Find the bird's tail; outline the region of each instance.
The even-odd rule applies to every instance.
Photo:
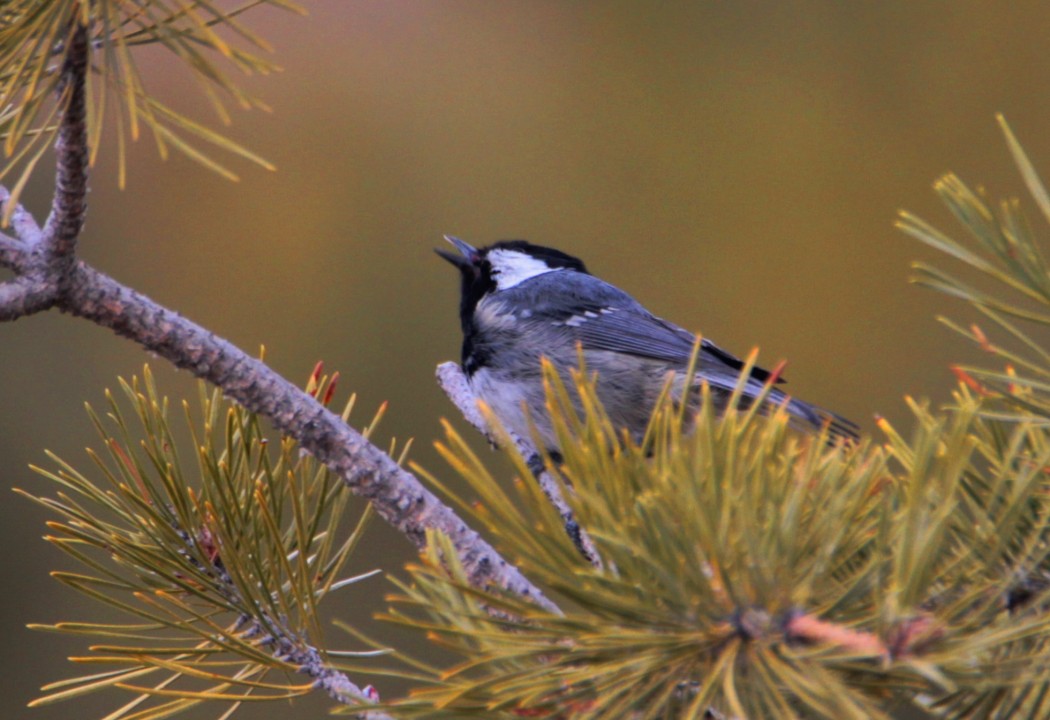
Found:
[[[826,427],[830,443],[841,439],[854,443],[859,437],[857,424],[841,415],[792,397],[777,387],[771,387],[769,380],[763,381],[751,376],[741,383],[740,375],[732,377],[700,372],[698,378],[718,390],[731,393],[739,390],[742,407],[749,407],[752,401],[761,398],[766,406],[784,406],[791,416],[793,426],[802,430],[819,432]]]
[[[858,425],[852,421],[838,414],[800,400],[790,397],[778,389],[773,389],[766,401],[778,405],[786,402],[786,408],[793,418],[806,425],[808,429],[823,430],[826,426],[830,442],[834,442],[841,439],[851,443],[858,440]]]

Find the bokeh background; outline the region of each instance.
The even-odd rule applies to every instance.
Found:
[[[178,156],[161,163],[146,140],[131,150],[128,189],[117,189],[113,143],[104,148],[94,175],[83,255],[92,263],[252,352],[265,343],[272,366],[301,382],[319,358],[342,373],[342,389],[358,391],[362,418],[385,399],[391,404],[381,437],[415,437],[414,459],[439,472],[443,468],[431,448],[442,417],[456,414],[432,381],[435,363],[458,357],[457,284],[453,271],[430,252],[447,232],[478,243],[520,236],[582,256],[594,272],[637,295],[652,310],[741,353],[758,344],[766,365],[787,358],[792,391],[872,427],[875,412],[908,429],[905,394],[945,402],[953,381],[947,366],[977,353],[933,320],[939,312],[970,320],[969,309],[907,283],[911,260],[936,256],[892,228],[895,214],[904,207],[956,232],[930,183],[950,169],[997,197],[1023,193],[993,116],[1004,112],[1037,165],[1050,175],[1050,5],[1040,2],[601,2],[306,2],[308,18],[264,9],[245,20],[273,42],[283,73],[244,81],[274,112],[237,113],[231,135],[277,164],[276,174],[232,161],[242,180],[231,184]],[[82,407],[151,360],[164,389],[175,398],[194,392],[193,381],[102,329],[53,312],[0,326],[0,465],[4,485],[45,492],[48,484],[26,469],[49,449],[86,467],[84,447],[96,442]],[[32,711],[24,708],[41,684],[76,672],[63,661],[79,644],[24,629],[26,623],[90,618],[91,608],[47,576],[65,562],[43,541],[45,513],[11,493],[0,505],[0,637],[0,718],[95,718],[114,703],[94,699]],[[142,56],[144,74],[155,92],[195,118],[214,117],[187,74],[165,55],[151,51]],[[354,567],[399,569],[413,555],[406,542],[377,522]],[[378,579],[331,599],[333,614],[361,620],[380,608],[389,585]],[[249,708],[247,717],[319,716],[328,705],[321,699],[298,706]],[[25,196],[33,211],[43,213],[52,190],[47,172],[40,172]],[[353,645],[334,631],[334,645]]]

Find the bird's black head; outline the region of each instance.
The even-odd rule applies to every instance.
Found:
[[[459,269],[461,274],[461,319],[465,333],[478,302],[489,293],[509,289],[528,279],[551,271],[566,270],[587,273],[583,261],[555,249],[532,244],[523,240],[500,241],[490,246],[478,249],[455,237],[446,236],[446,240],[456,247],[460,254],[438,249],[437,253]]]

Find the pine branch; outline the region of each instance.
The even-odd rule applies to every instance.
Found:
[[[288,636],[270,636],[261,643],[270,646],[276,658],[296,665],[302,673],[314,678],[316,686],[326,692],[333,700],[343,705],[375,704],[376,700],[370,687],[361,688],[355,684],[343,673],[332,668],[315,648],[304,646]],[[390,715],[375,710],[358,715],[366,720],[392,720]],[[248,637],[266,632],[259,623],[255,623],[246,635]]]
[[[498,586],[554,610],[554,606],[540,591],[410,473],[310,396],[229,342],[75,258],[75,249],[86,207],[86,176],[87,138],[83,130],[83,107],[75,101],[83,96],[83,63],[76,58],[88,50],[83,40],[70,49],[70,59],[64,67],[68,107],[56,149],[58,187],[49,218],[42,231],[23,207],[3,208],[11,212],[16,238],[0,234],[0,263],[15,272],[16,278],[0,285],[0,320],[14,320],[52,307],[106,327],[217,386],[244,407],[271,420],[277,429],[291,437],[339,476],[356,494],[373,502],[378,513],[419,548],[425,547],[427,531],[439,531],[449,536],[472,582],[479,587]],[[6,206],[11,200],[7,191],[0,189],[0,199]]]
[[[220,391],[201,387],[200,416],[194,421],[188,403],[183,403],[197,456],[196,471],[184,466],[174,444],[167,399],[159,394],[147,366],[141,380],[121,381],[126,404],[107,392],[109,411],[103,415],[87,408],[106,450],[88,453],[95,462],[87,475],[54,455],[55,469],[33,468],[62,490],[46,497],[17,491],[57,515],[46,539],[83,566],[80,572],[55,573],[55,578],[91,601],[114,607],[125,619],[117,622],[64,622],[32,628],[90,638],[89,655],[73,661],[114,664],[120,668],[101,679],[94,673],[48,685],[34,707],[101,690],[117,689],[137,696],[109,718],[122,718],[132,705],[141,712],[127,717],[157,716],[216,699],[234,703],[292,698],[320,690],[368,720],[390,720],[374,706],[380,698],[373,688],[360,688],[329,658],[318,618],[318,605],[334,591],[376,575],[376,571],[343,579],[342,570],[367,528],[373,510],[367,507],[352,530],[345,527],[348,492],[293,441],[285,438],[274,455],[257,416],[220,399]],[[329,400],[334,380],[314,372],[306,390]],[[293,683],[290,673],[307,675],[312,683]],[[127,417],[137,415],[138,427],[128,424]],[[282,679],[266,680],[270,673],[279,673]]]
[[[87,136],[86,99],[86,71],[88,63],[88,49],[87,28],[78,23],[65,59],[59,93],[68,95],[56,141],[57,168],[56,173],[56,189],[50,213],[44,226],[41,240],[45,254],[49,256],[57,274],[64,276],[66,268],[73,262],[77,239],[83,226],[87,209],[86,202],[89,158]]]
[[[11,320],[52,307],[56,303],[59,283],[67,279],[74,256],[76,240],[83,225],[86,208],[88,152],[86,126],[86,106],[87,28],[77,23],[71,45],[63,66],[59,92],[65,100],[66,108],[59,127],[56,144],[56,189],[50,213],[44,228],[40,229],[27,211],[19,205],[10,215],[19,240],[4,235],[0,236],[0,264],[16,272],[16,280],[0,285],[0,320]],[[5,210],[0,216],[6,215],[10,194],[6,188],[0,187],[0,200]]]
[[[53,298],[50,292],[41,289],[35,279],[28,276],[23,276],[0,285],[0,321],[15,320],[22,316],[47,309],[53,304]]]
[[[246,627],[240,630],[242,638],[268,648],[276,659],[293,665],[302,673],[314,679],[315,686],[321,689],[339,704],[352,706],[374,704],[379,699],[371,687],[363,688],[352,682],[348,676],[332,667],[317,649],[295,634],[286,624],[261,610],[257,617],[241,616],[240,621],[246,623]],[[233,604],[239,606],[245,604],[230,577],[224,573],[219,584],[222,594]],[[388,714],[376,711],[362,712],[358,717],[364,720],[392,720]]]

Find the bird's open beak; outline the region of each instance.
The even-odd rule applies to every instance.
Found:
[[[445,235],[444,239],[453,245],[459,251],[460,256],[442,249],[434,249],[437,254],[458,268],[463,269],[472,268],[479,259],[478,250],[464,241],[455,237]]]

